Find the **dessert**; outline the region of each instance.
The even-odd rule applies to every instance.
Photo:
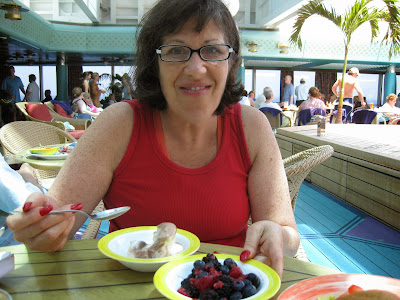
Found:
[[[30,149],[30,152],[33,154],[50,155],[52,155],[58,152],[59,148],[57,147],[42,147],[38,148]]]
[[[157,231],[154,232],[153,237],[153,243],[149,243],[149,244],[144,241],[136,240],[130,242],[130,246],[128,250],[128,256],[139,258],[160,258],[169,256],[174,255],[182,251],[183,249],[182,245],[174,241],[177,230],[175,224],[167,222],[163,222],[157,226]]]

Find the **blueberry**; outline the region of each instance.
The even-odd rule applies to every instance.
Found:
[[[249,279],[246,279],[242,281],[244,282],[246,286],[251,285],[252,285],[252,283]]]
[[[195,277],[198,278],[198,279],[202,277],[210,275],[208,273],[208,272],[203,271],[203,272],[200,273],[200,274]]]
[[[241,290],[245,287],[245,283],[243,281],[239,280],[235,280],[233,284],[233,286],[234,290],[239,291],[243,291]]]
[[[257,293],[256,287],[254,285],[250,284],[251,285],[247,285],[243,288],[242,293],[242,294],[244,298],[251,297],[253,295]]]
[[[205,268],[208,268],[206,267],[210,268],[214,268],[214,264],[211,262],[209,262],[205,264]]]
[[[229,300],[238,300],[243,298],[241,293],[240,292],[236,292],[232,294],[231,295],[229,298]]]
[[[226,266],[230,268],[230,270],[233,266],[237,266],[237,265],[233,259],[229,258],[226,258],[228,259],[225,259],[224,264]]]
[[[249,273],[247,276],[247,279],[250,280],[255,287],[258,288],[260,284],[260,279],[257,275],[253,273]]]
[[[230,271],[228,267],[224,265],[220,267],[220,272],[221,270],[222,274],[227,275],[229,275]]]
[[[203,270],[205,269],[205,265],[206,265],[204,261],[200,260],[196,260],[194,263],[194,268],[198,269]]]

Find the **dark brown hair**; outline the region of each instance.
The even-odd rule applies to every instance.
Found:
[[[136,49],[136,68],[134,74],[135,96],[140,101],[149,103],[151,107],[161,110],[167,108],[167,103],[161,89],[159,77],[158,58],[155,50],[162,45],[162,39],[167,35],[179,31],[189,19],[193,18],[196,22],[195,31],[200,32],[212,19],[224,34],[226,41],[234,50],[229,59],[230,69],[226,82],[226,86],[219,105],[215,113],[220,115],[225,107],[240,100],[243,89],[241,82],[237,81],[237,75],[240,64],[240,39],[236,24],[227,7],[219,0],[160,0],[142,19],[141,23],[142,27],[138,33]]]

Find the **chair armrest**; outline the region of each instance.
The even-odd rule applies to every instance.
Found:
[[[288,120],[288,125],[284,127],[292,127],[292,121],[290,117],[286,116],[286,115],[281,113],[282,117],[282,122],[283,124],[283,120],[284,118]]]
[[[87,119],[78,119],[65,117],[61,115],[50,109],[49,110],[49,111],[53,119],[54,119],[61,122],[68,122],[73,126],[74,126],[76,130],[85,130],[91,124],[91,120]]]

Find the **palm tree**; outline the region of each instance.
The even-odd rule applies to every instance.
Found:
[[[389,55],[389,59],[394,54],[400,53],[400,15],[399,8],[395,5],[399,0],[382,0],[385,5],[385,9],[380,10],[375,7],[368,7],[368,4],[375,0],[356,0],[355,4],[342,16],[336,13],[334,8],[328,9],[321,1],[311,0],[308,4],[304,5],[299,11],[292,34],[289,39],[289,42],[300,49],[302,48],[302,42],[300,33],[305,22],[308,18],[314,15],[318,15],[331,21],[340,28],[344,36],[345,54],[342,74],[342,78],[344,79],[347,67],[348,50],[352,35],[357,28],[367,22],[370,24],[372,38],[371,42],[376,38],[379,32],[379,26],[378,21],[385,21],[388,25],[388,29],[382,41],[390,44]],[[344,80],[341,81],[340,93],[337,116],[342,116],[342,112],[344,93]],[[342,123],[342,119],[338,117],[335,123]]]

